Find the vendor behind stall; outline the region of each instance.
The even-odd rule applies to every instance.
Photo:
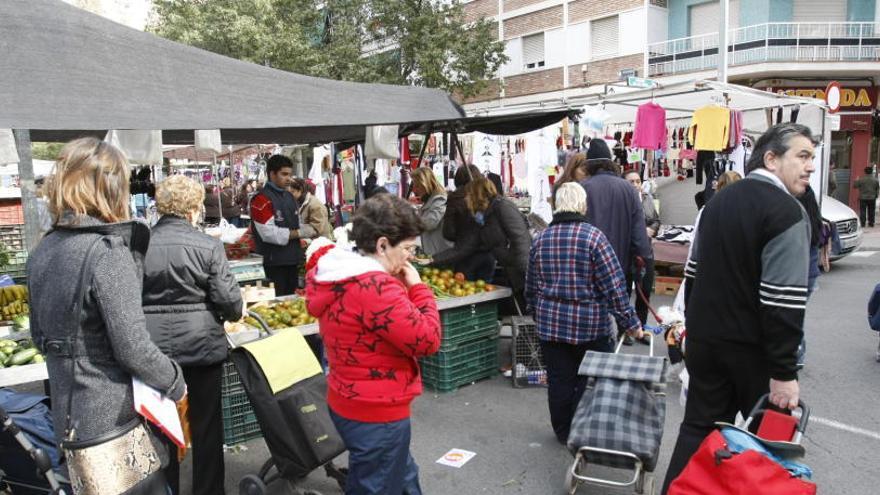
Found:
[[[300,236],[298,210],[298,203],[292,194],[287,190],[293,173],[293,162],[285,155],[273,155],[267,162],[266,169],[268,180],[263,188],[251,201],[251,218],[258,253],[262,255],[264,268],[267,277],[274,283],[276,296],[292,295],[298,287],[298,265],[302,257],[302,251],[299,241]]]

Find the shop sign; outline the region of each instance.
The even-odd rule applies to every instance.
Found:
[[[841,111],[871,110],[875,107],[876,101],[877,87],[845,87],[839,89],[839,106]],[[772,91],[784,95],[801,97],[814,98],[822,100],[826,100],[826,88],[773,88]]]

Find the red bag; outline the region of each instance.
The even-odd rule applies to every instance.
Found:
[[[668,490],[667,495],[749,495],[758,493],[780,495],[816,495],[816,485],[792,476],[787,470],[761,453],[751,450],[738,454],[730,451],[722,433],[716,429],[705,439],[680,475],[673,481]]]

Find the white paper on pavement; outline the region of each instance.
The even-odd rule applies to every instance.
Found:
[[[140,380],[133,377],[132,382],[134,406],[136,411],[158,427],[176,444],[180,447],[184,447],[184,436],[175,401],[161,395],[157,390],[147,385]]]
[[[452,449],[442,457],[436,461],[439,464],[459,468],[461,467],[474,457],[477,453],[459,449]]]

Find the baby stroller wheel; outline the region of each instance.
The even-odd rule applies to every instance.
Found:
[[[267,491],[267,486],[260,477],[252,474],[248,474],[242,478],[239,483],[239,495],[266,495]]]
[[[585,466],[584,458],[581,453],[578,453],[573,464],[569,468],[566,473],[564,484],[564,492],[569,495],[574,495],[577,491],[580,481],[574,477],[574,472],[580,472]]]

